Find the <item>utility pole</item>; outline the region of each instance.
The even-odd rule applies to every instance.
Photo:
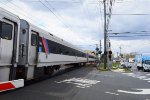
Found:
[[[96,60],[97,64],[97,68],[99,63],[98,60],[99,62],[98,55],[99,51],[98,44],[96,44],[96,54],[97,62]]]
[[[106,69],[107,65],[107,49],[106,45],[107,39],[107,35],[106,22],[106,0],[104,0],[104,69]]]
[[[102,52],[101,40],[100,41],[100,55]]]
[[[121,55],[121,48],[122,50],[121,46],[119,47],[120,51],[120,57]]]
[[[118,58],[118,51],[117,53],[117,60]]]
[[[100,41],[100,47],[99,54],[100,54],[99,61],[99,65],[101,61],[101,55],[102,51],[101,40]]]

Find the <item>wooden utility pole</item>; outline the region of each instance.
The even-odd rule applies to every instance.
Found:
[[[104,0],[104,69],[106,69],[107,65],[107,45],[106,47],[107,43],[106,44],[107,41],[107,31],[106,27],[107,29],[106,24],[106,0]]]
[[[99,56],[100,54],[99,59],[99,65],[101,62],[101,55],[102,51],[101,40],[100,41],[100,45]]]

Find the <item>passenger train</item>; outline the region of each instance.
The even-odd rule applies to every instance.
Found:
[[[24,80],[29,80],[34,79],[40,77],[44,75],[51,75],[55,69],[59,69],[62,65],[71,65],[69,64],[78,65],[83,64],[83,65],[88,62],[94,62],[96,58],[95,56],[88,54],[84,53],[83,51],[78,48],[48,32],[41,29],[23,19],[21,19],[17,16],[9,12],[2,8],[0,8],[0,92],[16,88],[23,87],[24,85]]]

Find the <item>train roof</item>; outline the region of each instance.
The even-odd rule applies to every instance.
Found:
[[[7,10],[0,7],[0,11],[1,15],[4,15],[2,17],[5,19],[10,20],[16,22],[20,22],[20,20],[19,16],[16,15]]]

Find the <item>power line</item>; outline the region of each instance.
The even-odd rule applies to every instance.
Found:
[[[101,20],[102,26],[101,24],[103,30],[103,26],[104,28],[102,21],[103,23],[102,11],[101,7],[101,3],[100,0],[99,1],[100,13]]]
[[[27,16],[23,13],[22,14],[22,10],[20,14],[28,19],[30,19],[32,21],[37,23],[37,21],[33,19],[32,18]],[[8,8],[10,8],[15,11],[17,11],[11,6],[9,6],[1,1],[0,2]],[[12,4],[12,3],[11,2],[11,4]],[[39,22],[39,24],[40,24],[40,23]],[[46,27],[45,26],[45,28],[46,28]]]
[[[136,16],[149,16],[150,14],[111,14],[114,15],[120,15],[118,16],[123,15],[128,15],[131,16],[129,15],[133,16],[131,15]],[[108,15],[108,14],[107,13],[107,15]]]
[[[139,34],[146,34],[144,35],[149,34],[150,34],[150,33],[127,33],[129,34],[125,33],[110,33],[108,34],[120,35],[124,34],[128,35]]]
[[[112,32],[107,34],[111,34],[118,35],[127,34],[129,35],[134,34],[150,34],[150,31],[139,31],[135,32]]]
[[[48,2],[48,0],[45,0],[46,3],[51,7],[54,9],[50,11],[52,11],[55,10],[56,13],[57,13],[57,15],[55,14],[58,17],[57,15],[59,15],[59,19],[62,22],[62,24],[64,24],[68,28],[68,27],[71,27],[70,25],[66,25],[65,23],[63,23],[63,21],[62,20],[64,20],[64,18],[61,17],[61,15],[56,11],[56,9]],[[54,12],[53,12],[54,13]],[[62,20],[61,19],[62,19]]]
[[[35,23],[39,22],[34,19],[41,20],[40,18],[36,17],[32,14],[27,12],[23,9],[17,5],[12,2],[8,2],[10,3],[14,6],[18,8],[19,8],[19,11],[21,8],[21,13],[23,11],[27,13],[29,15],[35,18],[35,19],[29,17],[28,16],[26,17],[26,15],[24,13],[23,16],[24,14],[26,18],[28,17],[28,18],[32,21],[37,22]],[[48,28],[43,25],[39,23],[40,25],[48,30],[50,30]]]
[[[70,28],[65,24],[64,24],[60,18],[47,6],[40,0],[38,1],[51,12],[63,25],[70,30]],[[71,29],[71,31],[72,31],[72,30]]]
[[[47,0],[47,2],[60,3],[67,3],[80,4],[82,2],[80,1],[69,1],[57,0],[58,1],[54,0]],[[26,0],[26,2],[39,2],[39,0]],[[98,2],[93,1],[91,2],[86,2],[89,4],[98,4]],[[6,1],[8,0],[3,0]],[[104,1],[99,1],[102,2]],[[42,1],[43,1],[44,0],[42,0]]]
[[[111,37],[145,37],[150,36],[150,35],[136,35],[132,36],[108,36]]]
[[[68,28],[68,25],[65,25],[62,21],[61,19],[63,19],[58,12],[56,13],[60,16],[58,17],[51,9],[47,6],[50,10],[51,11],[54,13],[52,14],[55,14],[55,15],[62,23],[63,24],[69,29],[70,26],[71,28],[70,24]],[[50,6],[56,11],[57,10],[53,7],[52,6],[48,1],[49,0],[45,0],[46,3]],[[43,4],[45,3],[41,2],[41,0],[38,0]],[[80,38],[83,39],[85,38]],[[96,41],[98,40],[93,40]],[[81,4],[81,1],[80,2]],[[46,5],[45,4],[45,6],[46,6]],[[71,29],[71,31],[72,31],[72,30]]]
[[[31,20],[32,21],[37,23],[38,22],[40,21],[38,21],[33,18],[32,17],[34,17],[37,18],[31,14],[32,13],[27,13],[28,15],[33,16],[31,17],[30,17],[26,15],[26,12],[24,15],[24,11],[26,11],[12,2],[8,2],[13,5],[13,6],[10,6],[9,4],[9,6],[5,3],[3,3],[1,0],[0,2],[2,2],[2,4],[6,6],[7,8],[11,8],[14,12],[15,11],[17,10],[13,8],[15,7],[12,7],[15,6],[16,7],[21,11],[18,12],[22,12],[20,14],[25,17]],[[49,29],[48,28],[42,25],[40,25],[46,28],[48,31]],[[38,20],[42,20],[40,19],[38,18]],[[93,41],[97,41],[99,40],[95,40]],[[85,38],[80,38],[83,39]],[[57,15],[56,14],[56,16],[57,16]],[[39,24],[40,24],[41,23],[39,23]]]

